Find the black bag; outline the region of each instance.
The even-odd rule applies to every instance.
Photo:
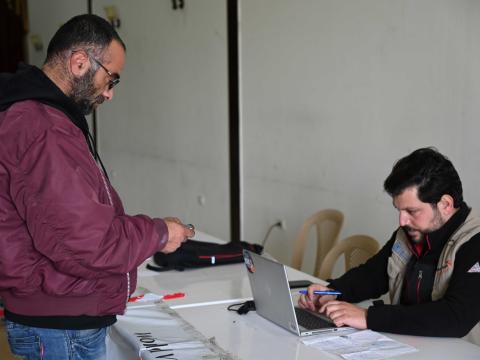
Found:
[[[168,254],[158,252],[154,254],[153,259],[158,266],[153,266],[147,263],[147,269],[158,271],[177,270],[182,271],[186,268],[194,268],[227,264],[238,263],[243,262],[243,249],[247,249],[258,254],[262,254],[263,248],[261,245],[248,243],[243,241],[234,243],[220,244],[206,242],[195,240],[186,240],[175,252]]]

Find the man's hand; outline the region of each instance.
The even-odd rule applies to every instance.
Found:
[[[336,299],[336,295],[325,295],[321,296],[317,295],[314,295],[314,291],[326,291],[333,290],[323,285],[317,284],[312,284],[307,288],[308,294],[301,296],[298,303],[300,307],[313,311],[319,311],[320,308],[329,301]]]
[[[167,225],[168,231],[168,239],[167,243],[160,251],[167,254],[173,252],[179,248],[183,242],[184,242],[189,238],[195,235],[194,229],[188,226],[183,224],[178,218],[168,217],[163,219]]]
[[[325,313],[335,324],[337,326],[348,326],[353,327],[357,329],[367,329],[367,309],[365,309],[349,303],[341,301],[332,300],[323,305],[320,309],[320,313]]]

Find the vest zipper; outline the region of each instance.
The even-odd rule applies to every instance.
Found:
[[[423,275],[423,271],[421,270],[420,269],[418,274],[417,281],[417,289],[416,287],[417,293],[417,303],[420,303],[420,289]]]

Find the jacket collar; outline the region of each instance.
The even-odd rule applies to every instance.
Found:
[[[464,201],[463,201],[458,210],[441,228],[432,232],[427,234],[429,242],[430,251],[435,251],[443,249],[444,246],[448,240],[466,219],[471,210]],[[413,246],[413,243],[410,239],[410,241]],[[427,246],[426,242],[424,246]]]

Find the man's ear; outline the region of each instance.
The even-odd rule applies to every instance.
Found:
[[[449,215],[453,212],[454,208],[454,200],[452,196],[447,194],[443,194],[439,202],[438,201],[437,206],[443,214]]]
[[[83,76],[89,69],[91,65],[90,60],[86,52],[82,50],[79,50],[72,53],[69,59],[69,64],[70,70],[73,75],[74,76],[78,78]]]

